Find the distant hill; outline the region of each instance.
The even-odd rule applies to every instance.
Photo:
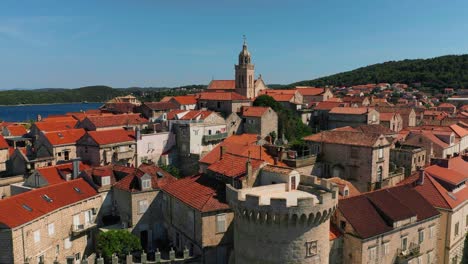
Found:
[[[354,70],[336,74],[316,79],[297,82],[288,86],[323,86],[327,85],[340,86],[348,86],[360,84],[375,83],[407,83],[405,84],[419,83],[423,86],[439,89],[447,87],[460,88],[468,88],[468,55],[449,55],[427,59],[419,59],[396,61],[392,61],[381,63],[359,68]]]
[[[158,100],[165,96],[172,95],[180,95],[195,92],[206,87],[203,85],[191,85],[174,88],[140,88],[136,87],[128,88],[114,88],[107,86],[97,85],[95,86],[90,86],[73,89],[49,88],[30,90],[12,90],[0,91],[0,105],[34,104],[66,103],[81,102],[104,102],[114,97],[131,94],[136,96],[143,101],[153,101]]]

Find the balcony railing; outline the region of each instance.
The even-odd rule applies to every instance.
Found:
[[[128,149],[130,150],[120,151],[115,152],[115,158],[118,160],[126,159],[130,159],[134,156],[134,152],[133,149]]]
[[[415,243],[410,243],[409,247],[406,250],[400,249],[397,250],[397,254],[396,263],[399,264],[405,264],[409,262],[410,260],[415,258],[419,256],[420,254],[420,245]]]
[[[204,135],[203,138],[203,142],[206,143],[214,141],[218,141],[226,138],[227,137],[227,133],[220,133],[218,134],[208,135]]]
[[[74,235],[78,235],[92,228],[96,227],[96,223],[95,223],[94,219],[88,223],[76,225],[72,225],[72,234]]]

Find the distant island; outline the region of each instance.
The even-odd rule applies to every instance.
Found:
[[[108,86],[98,85],[72,89],[48,88],[44,89],[26,90],[12,90],[0,91],[0,105],[19,105],[42,104],[67,103],[81,103],[104,102],[112,98],[129,94],[133,94],[143,101],[158,101],[165,96],[172,96],[198,92],[205,88],[205,85],[191,85],[173,88],[140,88],[136,87],[128,88],[113,88]]]
[[[287,85],[275,84],[270,84],[270,89],[300,86],[348,86],[371,83],[404,83],[410,85],[416,84],[429,90],[436,92],[446,87],[457,88],[468,88],[468,55],[448,55],[427,59],[418,59],[386,62],[359,68],[354,70],[315,79],[301,81]],[[40,104],[63,103],[96,102],[104,102],[114,97],[131,93],[143,101],[158,101],[165,96],[181,95],[198,92],[206,88],[206,85],[190,85],[173,88],[164,87],[152,88],[141,88],[137,87],[125,88],[114,88],[107,86],[97,85],[73,89],[60,89],[48,88],[32,90],[8,90],[0,91],[0,105]]]

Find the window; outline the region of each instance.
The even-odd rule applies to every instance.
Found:
[[[105,176],[101,178],[101,184],[102,186],[106,186],[110,184],[110,176]]]
[[[53,236],[55,233],[55,228],[54,223],[50,223],[49,225],[48,223],[48,234],[49,236]]]
[[[424,230],[419,230],[418,235],[418,243],[421,244],[424,240]]]
[[[199,130],[194,130],[194,135],[198,135]]]
[[[35,244],[36,243],[40,242],[41,239],[40,234],[40,230],[36,230],[36,232],[35,230],[33,234],[34,240]]]
[[[433,238],[435,234],[435,226],[430,226],[429,229],[429,238]]]
[[[141,214],[142,214],[146,212],[148,208],[148,201],[146,200],[140,200],[142,201],[138,201],[138,213]]]
[[[217,108],[221,108],[221,102],[218,101],[217,104]]]
[[[384,149],[383,148],[379,148],[378,151],[378,158],[381,159],[384,157]]]
[[[344,221],[340,221],[340,228],[343,230],[345,230],[346,226],[346,222]]]
[[[416,263],[418,264],[422,264],[422,256],[420,256],[416,259]]]
[[[59,256],[59,251],[60,249],[59,245],[56,245],[55,252],[56,257],[58,254]]]
[[[383,171],[382,166],[380,166],[378,167],[377,176],[377,182],[382,182],[382,177]]]
[[[311,257],[317,255],[318,248],[317,243],[317,241],[310,241],[312,242],[307,242],[305,243],[306,247],[306,257]]]
[[[91,223],[92,223],[92,210],[88,210],[84,212],[85,216],[85,224],[87,225]]]
[[[65,240],[64,238],[64,248],[66,249],[70,249],[72,246],[72,240],[71,242],[70,238],[66,238]]]
[[[454,235],[457,236],[459,235],[459,223],[458,221],[455,225],[454,231]]]
[[[349,190],[344,190],[344,195],[345,197],[349,195]]]
[[[385,242],[383,245],[383,255],[388,255],[390,251],[389,246],[389,242]]]
[[[145,179],[143,180],[142,181],[142,189],[147,189],[151,188],[151,180],[149,179]]]
[[[402,237],[401,242],[401,248],[402,250],[406,250],[407,248],[407,237],[405,236],[406,237]]]
[[[226,214],[219,214],[217,215],[216,216],[216,232],[218,233],[222,233],[226,231]]]
[[[433,262],[433,252],[431,251],[427,253],[427,262],[428,264],[432,264]]]
[[[368,249],[369,253],[369,260],[376,260],[377,258],[377,254],[376,247],[372,247]]]
[[[372,115],[372,121],[375,122],[376,122],[376,115]]]

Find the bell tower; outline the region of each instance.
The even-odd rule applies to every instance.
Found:
[[[238,65],[235,65],[235,78],[236,92],[240,94],[245,96],[250,99],[255,97],[254,78],[254,64],[251,63],[251,55],[247,48],[247,45],[245,36],[244,34],[244,39],[242,51],[240,53],[238,59]]]

